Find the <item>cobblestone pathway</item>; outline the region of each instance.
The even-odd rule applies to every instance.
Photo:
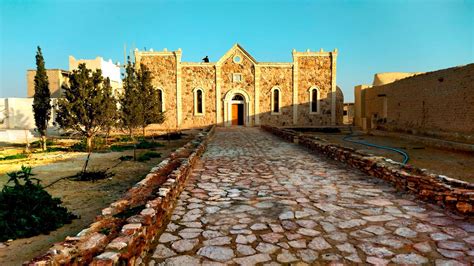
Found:
[[[347,264],[419,264],[458,265],[469,264],[474,261],[474,224],[434,206],[417,201],[406,194],[398,193],[388,184],[340,164],[312,154],[296,145],[284,142],[277,138],[256,128],[226,129],[219,128],[183,193],[165,232],[159,237],[158,244],[149,257],[149,265],[185,265],[208,264],[276,265],[297,262],[301,264],[326,264],[337,261]]]

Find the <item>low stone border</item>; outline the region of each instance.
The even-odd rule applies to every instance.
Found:
[[[192,140],[174,152],[157,166],[151,169],[150,173],[133,187],[120,199],[114,202],[108,207],[102,210],[102,214],[97,217],[95,222],[74,237],[67,237],[65,241],[54,244],[46,254],[37,257],[23,265],[83,265],[87,264],[96,265],[134,265],[139,263],[153,241],[156,234],[161,228],[174,207],[175,201],[183,189],[187,178],[198,159],[206,149],[208,140],[214,132],[216,126],[212,126],[199,134]]]
[[[474,184],[454,179],[440,175],[431,174],[412,166],[400,164],[386,158],[370,156],[336,144],[328,144],[309,136],[304,136],[297,132],[292,130],[268,126],[262,126],[263,129],[288,141],[300,144],[314,152],[321,153],[332,159],[343,162],[369,175],[389,181],[399,190],[411,192],[421,199],[426,201],[435,203],[441,206],[470,215],[474,215]]]

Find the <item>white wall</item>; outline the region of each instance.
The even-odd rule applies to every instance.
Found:
[[[36,128],[34,119],[33,108],[32,109],[33,102],[33,98],[0,98],[0,123],[0,129],[32,129]],[[53,109],[51,119],[49,123],[49,127],[53,127],[53,118],[55,118],[55,110]],[[51,99],[51,103],[52,105],[56,103],[57,99]]]
[[[121,68],[116,65],[109,59],[109,61],[106,61],[101,58],[102,60],[101,65],[102,75],[105,77],[110,77],[108,78],[112,81],[115,81],[121,84],[122,81],[121,80],[120,69]]]

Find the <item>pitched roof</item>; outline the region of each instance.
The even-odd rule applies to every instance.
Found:
[[[233,45],[217,62],[218,65],[223,63],[227,58],[237,50],[239,50],[246,57],[252,62],[257,65],[257,61],[241,46],[237,43]]]

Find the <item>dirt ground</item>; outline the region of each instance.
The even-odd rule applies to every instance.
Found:
[[[115,174],[111,179],[92,182],[75,181],[64,179],[46,189],[55,197],[61,198],[65,207],[80,217],[69,224],[47,235],[41,235],[12,241],[5,247],[0,249],[0,265],[18,265],[46,251],[53,243],[61,241],[67,236],[75,235],[91,223],[101,210],[117,199],[134,184],[143,178],[153,166],[157,164],[170,153],[190,140],[196,132],[187,132],[183,139],[170,141],[161,141],[166,145],[153,150],[161,153],[161,158],[154,158],[146,162],[125,161],[110,170]],[[35,156],[33,158],[14,162],[0,162],[0,188],[9,180],[5,173],[11,171],[17,171],[22,164],[31,165],[36,178],[42,179],[42,185],[47,185],[62,177],[70,176],[80,171],[86,157],[86,153],[70,152],[72,153],[56,152],[45,155]],[[116,165],[119,161],[119,157],[125,155],[133,155],[133,149],[124,152],[92,153],[89,165],[90,170],[102,170]],[[137,156],[144,151],[137,150]]]
[[[364,135],[361,132],[356,135],[362,135],[351,139],[356,140],[362,140],[370,143],[398,148],[400,148],[409,154],[409,159],[408,164],[413,165],[419,168],[426,169],[430,172],[469,182],[474,183],[474,155],[467,153],[457,152],[430,147],[420,143],[394,138],[388,137]],[[332,133],[306,132],[304,134],[309,134],[331,142],[355,149],[360,151],[378,156],[383,156],[399,162],[403,161],[403,156],[395,152],[379,149],[345,141],[342,139],[350,132]]]

